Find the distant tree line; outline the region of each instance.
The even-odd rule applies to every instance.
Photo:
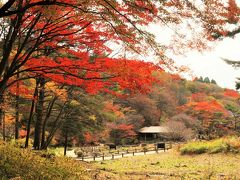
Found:
[[[198,79],[197,77],[195,81],[196,81],[204,83],[208,83],[209,85],[209,83],[213,84],[217,84],[217,82],[213,79],[209,80],[211,79],[208,77],[203,78],[201,75]]]

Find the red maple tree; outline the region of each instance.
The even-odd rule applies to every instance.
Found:
[[[237,91],[229,89],[225,89],[224,94],[224,96],[235,98],[236,98],[236,99],[240,97],[240,95]]]

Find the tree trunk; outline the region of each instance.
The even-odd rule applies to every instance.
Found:
[[[49,132],[48,138],[47,136],[45,143],[42,145],[42,149],[47,149],[47,148],[49,145],[55,133],[58,129],[59,128],[60,128],[62,124],[63,123],[59,122],[61,118],[62,113],[66,104],[66,101],[63,106],[62,106],[60,111],[53,124],[53,126],[51,130]]]
[[[5,121],[4,106],[4,91],[2,88],[0,91],[0,126],[2,126],[2,131],[3,139],[5,142]]]
[[[6,139],[6,135],[5,126],[5,114],[3,111],[2,116],[2,129],[3,141],[7,140]]]
[[[39,83],[37,79],[36,84],[36,86],[34,92],[34,93],[32,101],[31,108],[28,121],[27,126],[27,133],[25,143],[25,148],[27,148],[29,144],[30,133],[32,118],[33,120],[33,114],[35,107],[35,103],[38,93],[38,85]]]
[[[15,115],[15,139],[18,139],[19,137],[19,87],[20,89],[19,85],[19,81],[18,80],[16,86],[16,101],[15,112],[16,110]],[[17,74],[17,80],[19,79],[19,74]]]
[[[49,104],[47,110],[46,116],[43,123],[42,132],[41,147],[42,150],[44,148],[45,140],[45,136],[46,136],[45,134],[47,122],[50,117],[54,104],[57,99],[57,96],[54,96],[54,97],[50,103]]]
[[[4,103],[3,105],[4,102],[4,99],[3,94],[0,94],[0,127],[2,125],[3,121],[3,111],[4,113],[3,107]]]
[[[67,149],[68,141],[68,130],[66,130],[65,138],[64,147],[64,156],[66,156]]]
[[[3,118],[4,112],[4,97],[5,87],[6,83],[5,85],[4,81],[0,81],[0,125],[2,125]]]
[[[44,98],[44,90],[45,80],[42,78],[40,78],[39,87],[39,91],[38,102],[36,108],[36,116],[37,114],[35,126],[34,139],[34,143],[33,145],[34,149],[40,149],[41,145],[40,146],[41,141],[41,137],[43,121],[43,114]]]

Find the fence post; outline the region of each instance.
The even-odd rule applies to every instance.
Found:
[[[82,161],[84,161],[84,155],[82,155]]]
[[[93,160],[95,161],[95,157],[96,158],[94,154],[93,156]]]
[[[112,154],[112,159],[114,159],[114,154]]]
[[[102,159],[104,162],[104,154],[103,152]]]
[[[124,153],[122,153],[122,157],[124,157]]]
[[[133,152],[133,157],[134,155],[134,150]]]

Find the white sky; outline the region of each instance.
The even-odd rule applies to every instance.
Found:
[[[197,76],[201,76],[205,77],[207,76],[212,79],[216,80],[219,86],[234,89],[235,85],[236,77],[240,77],[240,71],[232,67],[224,62],[221,58],[227,58],[233,60],[240,60],[240,52],[238,49],[240,46],[240,38],[238,35],[238,38],[234,39],[226,39],[219,43],[215,48],[215,49],[210,52],[205,52],[202,54],[198,52],[191,52],[187,53],[185,57],[181,56],[177,56],[173,57],[176,62],[180,64],[184,64],[186,65],[193,70],[193,73]]]
[[[190,51],[183,55],[174,55],[172,51],[167,54],[175,60],[176,64],[188,66],[193,72],[194,75],[198,76],[208,77],[217,81],[217,84],[222,87],[227,88],[235,89],[235,85],[236,77],[240,77],[240,70],[235,69],[229,65],[224,62],[221,58],[226,58],[232,60],[240,60],[240,49],[239,51],[240,43],[240,35],[233,38],[227,38],[216,44],[215,48],[210,51],[206,51],[202,53],[195,51]],[[157,41],[165,44],[169,44],[172,34],[171,29],[164,29],[160,28],[162,27],[155,25],[150,26],[151,32],[155,34],[157,38]]]

